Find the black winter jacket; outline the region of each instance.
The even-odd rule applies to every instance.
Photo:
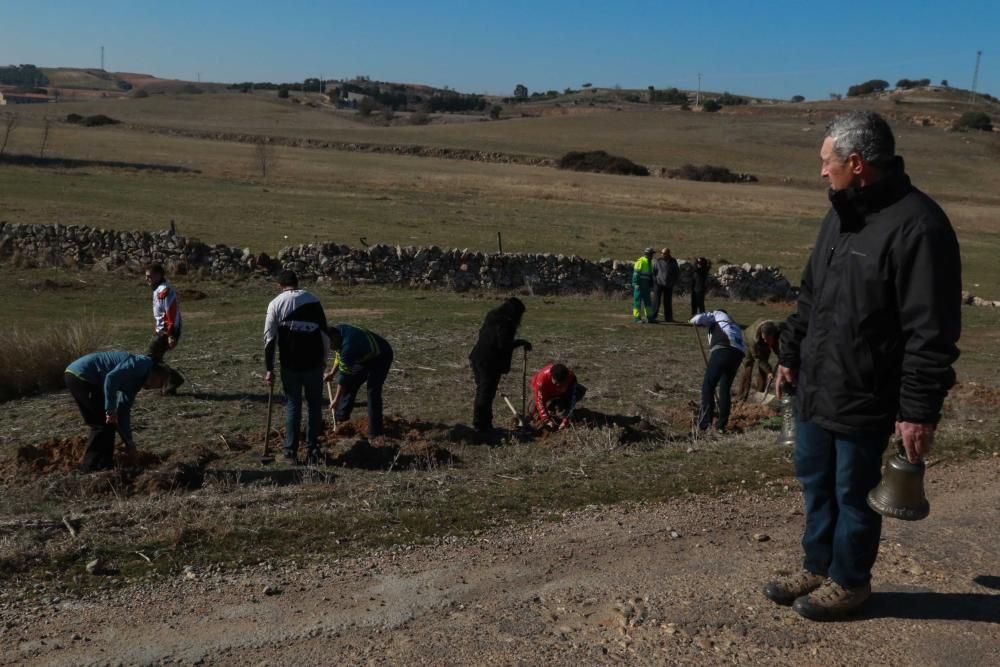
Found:
[[[823,221],[816,244],[803,275],[797,311],[789,317],[781,341],[781,364],[799,371],[797,396],[800,417],[833,431],[848,434],[864,431],[892,432],[896,420],[933,424],[938,420],[944,398],[956,379],[952,366],[957,357],[961,323],[961,276],[959,246],[947,216],[932,199],[912,186],[899,157],[894,169],[872,186],[830,192],[832,207]]]
[[[677,282],[679,275],[679,265],[674,257],[667,258],[659,257],[653,263],[653,274],[655,283],[660,286],[672,286]]]
[[[510,371],[512,356],[515,348],[525,344],[523,340],[516,340],[515,336],[525,308],[522,302],[516,298],[510,298],[498,307],[488,312],[480,329],[477,342],[469,355],[469,359],[473,365],[488,371],[505,374]]]

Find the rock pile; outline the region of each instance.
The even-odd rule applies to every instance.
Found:
[[[624,293],[628,291],[633,262],[608,259],[593,261],[573,255],[537,254],[501,254],[427,246],[423,247],[376,245],[366,248],[354,248],[330,242],[293,246],[280,251],[276,260],[265,255],[223,245],[211,245],[167,231],[157,232],[112,231],[72,225],[25,225],[0,222],[0,260],[28,266],[60,266],[73,269],[140,272],[147,262],[160,262],[170,274],[199,273],[204,276],[267,275],[284,268],[295,270],[305,280],[347,284],[393,284],[424,288],[444,288],[460,291],[473,289],[524,290],[537,294]],[[796,290],[775,266],[725,264],[709,280],[709,289],[716,296],[753,300],[794,298]],[[677,293],[689,293],[693,274],[693,263],[681,260]]]

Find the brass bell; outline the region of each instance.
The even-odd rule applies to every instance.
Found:
[[[796,438],[795,419],[795,405],[794,388],[786,384],[782,388],[779,411],[781,418],[781,425],[777,440],[777,445],[788,446],[794,446]]]
[[[868,505],[875,511],[886,517],[912,521],[924,519],[929,513],[929,504],[924,491],[924,474],[926,467],[923,459],[911,464],[906,457],[904,450],[900,444],[895,455],[886,463],[881,481],[867,496]]]

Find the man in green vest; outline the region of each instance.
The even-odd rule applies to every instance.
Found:
[[[638,258],[634,264],[631,282],[633,289],[633,323],[648,321],[648,317],[651,310],[651,292],[653,281],[653,274],[651,260],[655,251],[651,247],[647,247],[642,256]]]

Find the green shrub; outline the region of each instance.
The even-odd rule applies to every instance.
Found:
[[[698,166],[691,164],[686,164],[677,169],[669,169],[664,173],[668,178],[707,182],[734,183],[742,183],[758,182],[757,178],[750,174],[735,173],[726,167],[707,165]]]
[[[639,165],[623,157],[613,156],[604,151],[587,151],[583,152],[571,151],[562,156],[558,162],[558,168],[567,170],[626,175],[649,176],[649,171],[645,166]]]
[[[847,97],[855,97],[884,91],[889,88],[889,83],[884,80],[879,80],[873,79],[860,84],[850,86],[847,92]]]
[[[953,125],[954,129],[963,131],[972,130],[986,131],[991,132],[993,128],[990,117],[985,112],[965,112]]]
[[[283,86],[278,89],[277,97],[281,99],[287,99],[289,96],[289,89]]]
[[[723,106],[735,106],[748,104],[748,99],[740,96],[734,95],[728,92],[724,92],[716,101]]]
[[[704,102],[702,106],[703,110],[707,112],[716,112],[722,109],[722,105],[713,99],[709,99]]]

